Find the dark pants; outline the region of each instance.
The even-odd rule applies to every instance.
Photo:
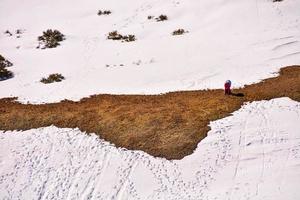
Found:
[[[225,95],[230,95],[231,93],[231,92],[230,88],[225,88]]]

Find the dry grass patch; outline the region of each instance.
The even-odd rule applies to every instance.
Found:
[[[115,144],[119,147],[123,147],[136,150],[142,150],[154,156],[164,157],[168,159],[180,159],[194,151],[200,141],[204,138],[209,130],[208,124],[211,121],[226,117],[241,107],[244,102],[282,97],[289,97],[300,102],[300,66],[291,66],[281,70],[279,77],[267,79],[259,83],[247,86],[241,89],[234,90],[232,96],[225,96],[222,90],[213,90],[191,91],[174,92],[161,95],[96,95],[89,98],[85,98],[78,102],[68,101],[57,103],[42,105],[26,105],[15,102],[13,99],[0,99],[0,130],[13,130],[15,129],[24,130],[52,125],[59,127],[66,127],[73,128],[78,127],[83,131],[90,133],[96,133],[102,138]]]

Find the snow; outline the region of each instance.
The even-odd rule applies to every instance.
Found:
[[[190,90],[222,87],[225,80],[229,79],[233,81],[233,87],[240,87],[275,75],[279,68],[288,65],[300,64],[300,17],[299,13],[300,1],[296,0],[285,0],[281,2],[274,3],[270,0],[188,0],[128,0],[124,1],[114,0],[89,0],[85,1],[73,0],[28,0],[24,1],[16,0],[0,0],[0,53],[15,64],[10,68],[15,74],[14,78],[0,82],[0,97],[18,97],[21,102],[39,103],[56,102],[64,99],[77,100],[95,94],[104,93],[127,94],[153,94],[179,90]],[[37,37],[50,28],[60,30],[67,37],[58,48],[42,50],[35,48],[38,44]],[[137,41],[130,43],[106,40],[107,33],[116,30],[124,34],[136,34]],[[38,81],[42,78],[52,73],[62,73],[67,78],[63,82],[45,85]],[[147,19],[148,14],[157,16],[164,13],[169,17],[169,21],[159,22]],[[171,33],[177,28],[183,28],[189,32],[181,36],[172,36]],[[97,16],[98,9],[105,10],[111,10],[112,14],[108,16]],[[21,29],[25,32],[18,39],[15,33],[16,29]],[[14,35],[10,37],[3,32],[9,29]]]
[[[300,195],[299,187],[300,182],[300,104],[286,97],[272,100],[256,102],[245,104],[242,108],[226,118],[211,122],[211,130],[206,138],[200,142],[194,153],[180,160],[169,161],[161,158],[155,158],[140,151],[131,151],[116,147],[100,139],[94,134],[88,135],[83,133],[79,130],[66,128],[62,129],[53,126],[23,131],[12,131],[0,132],[0,199],[181,199],[231,199],[297,200]]]
[[[300,64],[300,0],[290,0],[274,3],[270,0],[132,0],[88,0],[84,1],[76,0],[0,0],[0,54],[14,64],[10,69],[16,77],[0,82],[0,97],[17,97],[20,102],[37,104],[42,103],[57,102],[64,99],[77,100],[95,94],[105,93],[116,94],[157,94],[171,91],[221,88],[226,80],[232,80],[233,87],[241,87],[275,75],[282,66]],[[211,122],[211,130],[206,138],[200,142],[194,153],[180,160],[169,161],[162,158],[155,158],[141,151],[131,151],[116,147],[93,134],[87,135],[78,129],[46,127],[24,131],[0,131],[0,199],[210,199],[248,199],[297,200],[300,195],[300,104],[286,97],[272,100],[248,103],[229,117]],[[66,37],[59,47],[52,49],[37,49],[38,44],[37,37],[49,28],[61,31]],[[106,40],[107,33],[116,30],[123,34],[135,34],[138,41],[128,43]],[[61,73],[66,79],[60,83],[42,84],[40,79],[52,73]],[[170,20],[162,22],[146,19],[150,15],[157,16],[165,13]],[[171,36],[172,32],[180,27],[189,32],[180,36]],[[110,16],[97,16],[98,9],[113,11]],[[12,33],[12,37],[4,33],[7,29]],[[19,28],[22,34],[15,34]]]

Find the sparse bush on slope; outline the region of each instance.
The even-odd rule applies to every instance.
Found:
[[[148,16],[147,19],[150,20],[154,19],[158,22],[168,20],[168,19],[167,15],[161,14],[160,16],[156,17],[155,17],[151,15]]]
[[[26,29],[18,29],[12,32],[9,30],[7,30],[3,33],[6,35],[10,37],[14,35],[17,37],[15,38],[21,38],[22,34],[24,34],[25,30]]]
[[[8,67],[9,67],[13,65],[10,61],[6,60],[1,54],[0,56],[0,67],[5,67],[3,68]]]
[[[13,77],[13,73],[5,68],[6,67],[0,66],[0,81],[8,79]]]
[[[103,10],[105,11],[99,10],[97,14],[100,16],[103,15],[110,15],[112,12],[109,10]]]
[[[65,40],[65,36],[62,33],[57,30],[48,29],[47,31],[43,32],[43,35],[38,37],[38,41],[39,41],[45,46],[41,47],[42,49],[49,48],[54,48],[58,46],[59,46],[61,41]],[[36,48],[40,48],[40,44],[39,46]]]
[[[123,36],[123,41],[127,42],[131,42],[136,40],[135,35],[132,35],[131,34]]]
[[[1,54],[0,57],[0,81],[8,79],[13,77],[13,73],[5,68],[12,66],[13,64],[9,61],[5,59]]]
[[[157,22],[168,20],[168,17],[165,15],[160,15],[160,16],[155,18]]]
[[[187,32],[188,31],[186,31],[183,29],[178,29],[174,31],[173,30],[172,35],[181,35]]]
[[[116,31],[111,31],[113,32],[109,32],[107,39],[114,40],[121,40],[123,36]]]
[[[114,40],[121,40],[123,42],[131,42],[136,40],[135,35],[130,35],[132,34],[126,35],[122,35],[116,31],[112,31],[111,33],[110,31],[107,37],[107,39]]]
[[[9,36],[10,36],[14,35],[8,30],[7,30],[3,33]]]
[[[55,73],[57,74],[50,74],[47,78],[43,78],[39,81],[45,84],[53,83],[54,82],[60,82],[65,79],[61,74]]]
[[[149,20],[153,19],[155,17],[150,15],[146,18]]]

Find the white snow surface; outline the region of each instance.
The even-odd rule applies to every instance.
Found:
[[[103,93],[128,94],[151,94],[179,90],[190,90],[210,88],[221,88],[225,80],[232,79],[234,87],[240,87],[275,75],[279,68],[288,65],[300,64],[300,0],[286,0],[274,3],[270,0],[134,0],[42,0],[0,0],[0,53],[15,64],[9,69],[15,73],[14,78],[0,82],[0,97],[18,97],[21,102],[39,103],[56,102],[64,99],[77,100],[95,94]],[[61,42],[61,46],[53,49],[35,49],[38,45],[37,37],[49,28],[57,29],[66,35],[66,40]],[[131,43],[123,43],[106,39],[107,33],[116,30],[123,34],[135,34],[138,40]],[[45,85],[41,83],[40,79],[52,73],[60,73],[67,78],[63,82]],[[146,19],[150,15],[157,16],[164,13],[169,17],[169,21],[159,22]],[[180,36],[172,36],[171,33],[177,28],[183,28],[189,32]],[[98,9],[103,10],[107,9],[113,12],[108,16],[97,16]],[[14,34],[10,37],[4,33],[7,29]],[[19,28],[24,32],[18,35],[14,32]]]
[[[227,118],[211,122],[211,130],[206,138],[200,142],[194,153],[180,160],[169,161],[161,158],[155,158],[141,151],[134,151],[118,148],[100,139],[95,135],[87,135],[76,129],[61,129],[53,126],[25,131],[14,131],[0,132],[0,199],[162,199],[209,199],[222,200],[231,199],[296,200],[300,197],[300,104],[288,98],[280,98],[275,100],[255,102],[247,104]]]

